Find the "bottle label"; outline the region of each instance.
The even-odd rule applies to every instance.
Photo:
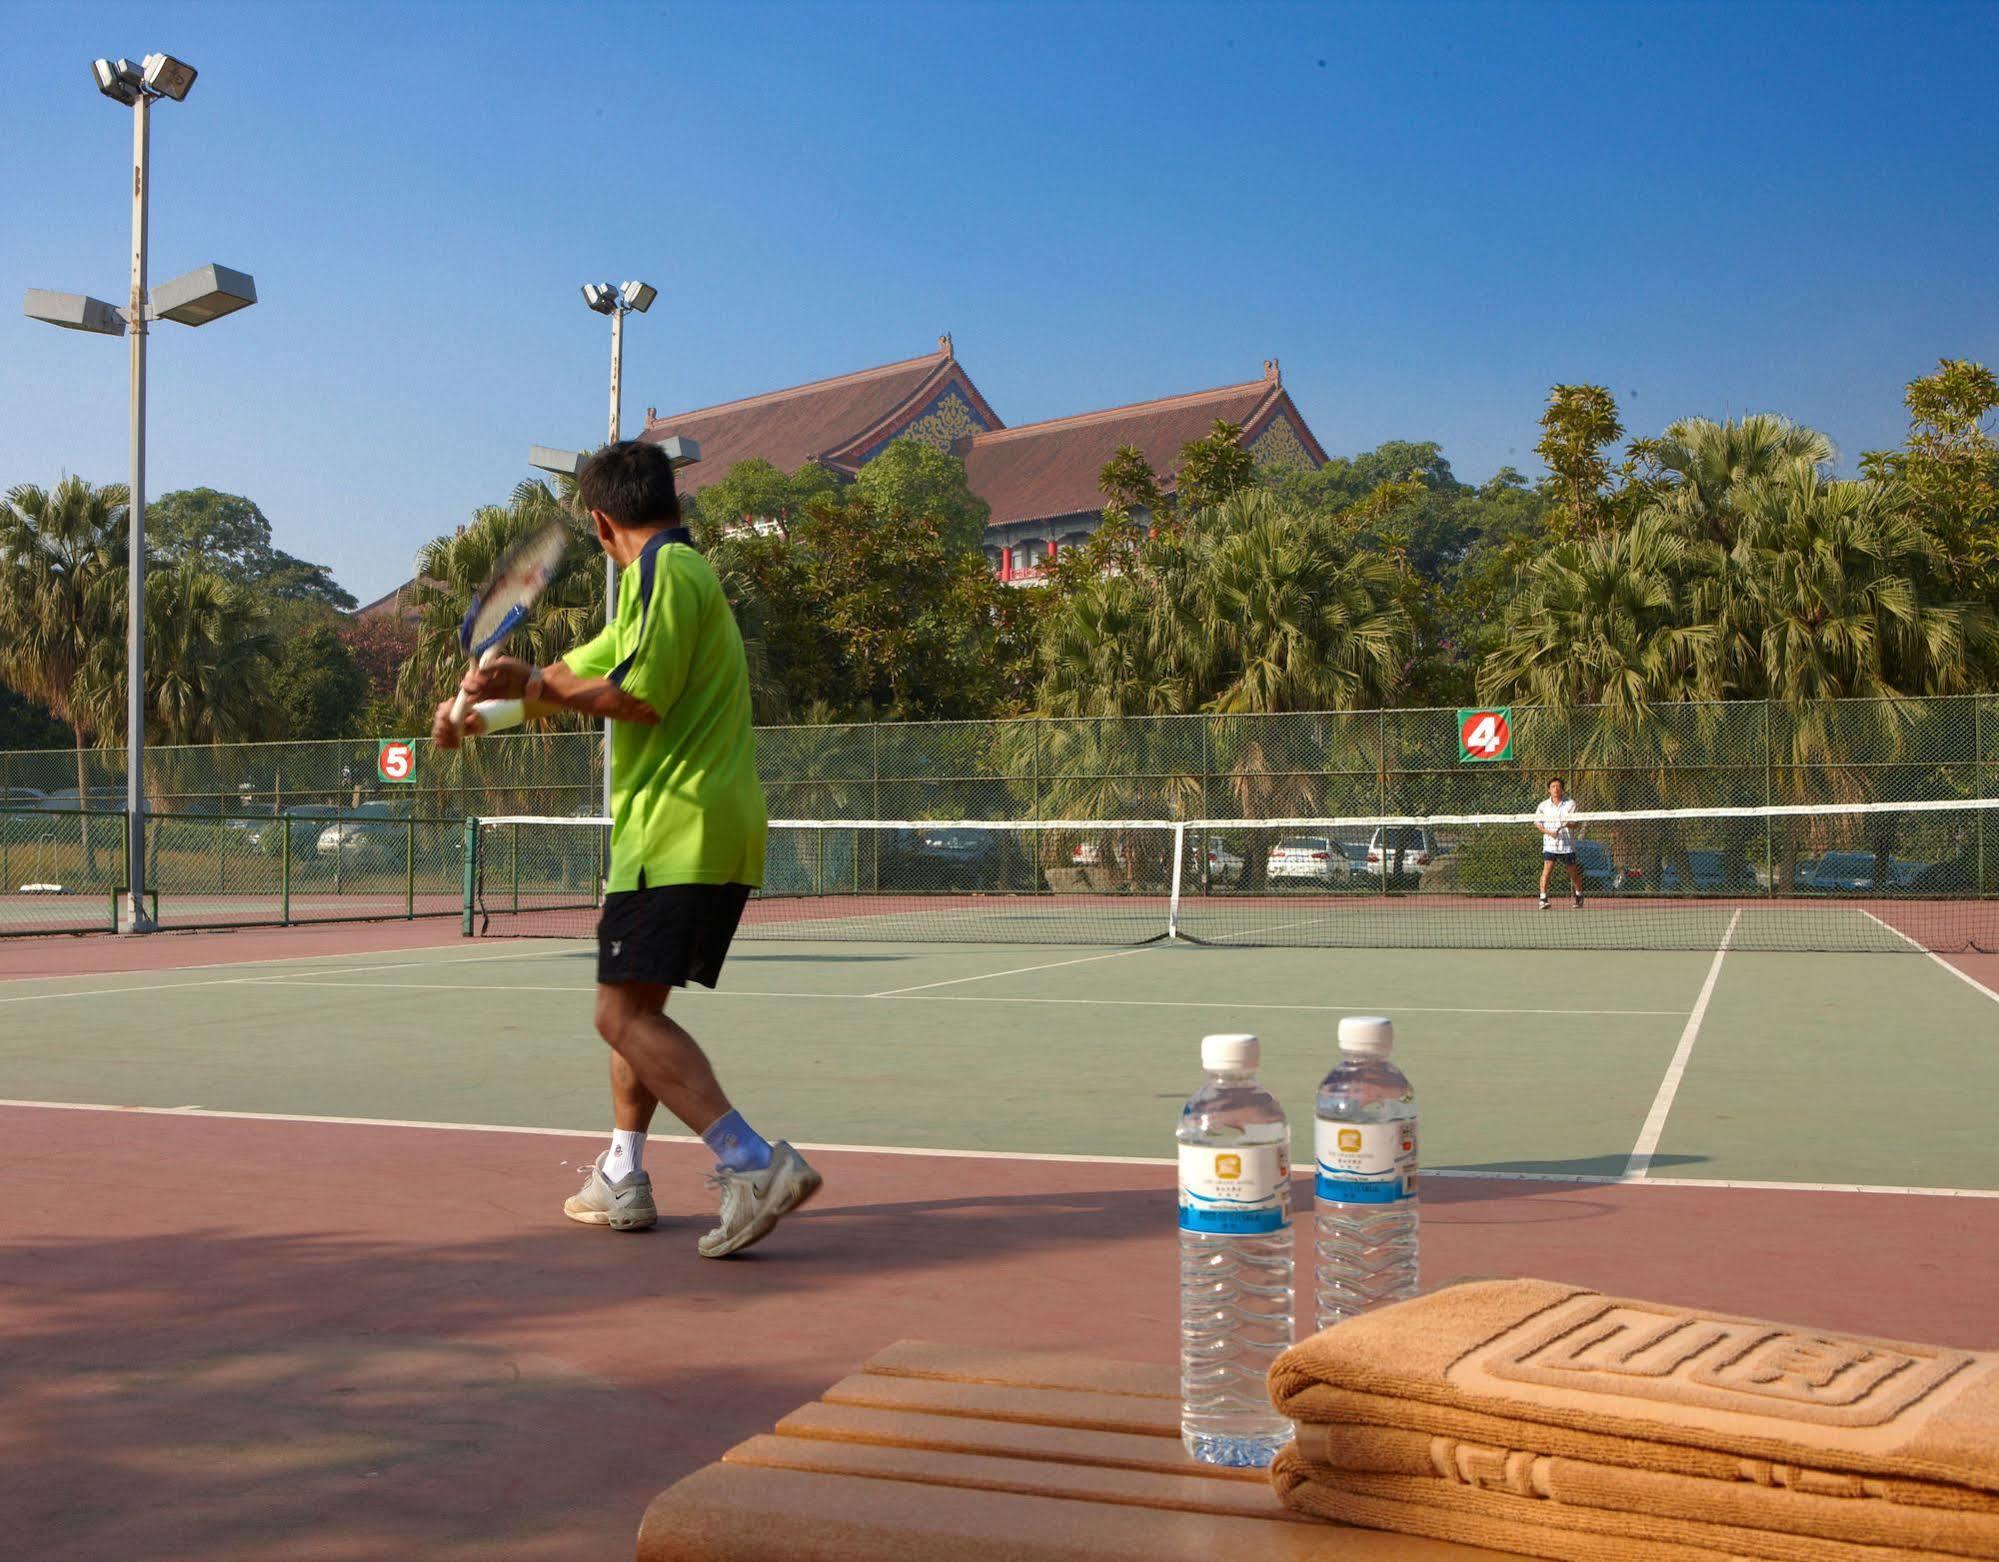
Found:
[[[1290,1226],[1290,1170],[1287,1144],[1259,1144],[1226,1149],[1185,1145],[1179,1146],[1179,1223],[1181,1230],[1215,1234],[1250,1234],[1282,1231]]]
[[[1315,1187],[1318,1198],[1332,1202],[1387,1204],[1416,1199],[1418,1192],[1417,1122],[1413,1119],[1401,1122],[1362,1124],[1318,1120],[1315,1135],[1317,1165]]]

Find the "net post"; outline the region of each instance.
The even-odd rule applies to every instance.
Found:
[[[1167,937],[1170,942],[1179,938],[1179,909],[1181,900],[1186,838],[1186,825],[1183,821],[1173,824],[1173,863],[1168,913]]]
[[[478,874],[477,859],[479,847],[478,819],[468,815],[463,822],[461,935],[470,938],[474,933],[476,886]]]
[[[1973,759],[1975,795],[1982,800],[1986,795],[1983,756],[1983,694],[1972,694],[1974,722],[1974,752]],[[1974,887],[1974,898],[1982,899],[1987,895],[1985,809],[1975,810],[1976,831],[1976,883]]]

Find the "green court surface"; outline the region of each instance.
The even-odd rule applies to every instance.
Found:
[[[1254,1030],[1265,1039],[1265,1078],[1304,1130],[1341,1014],[1383,1012],[1397,1020],[1400,1058],[1420,1091],[1426,1167],[1447,1172],[1999,1191],[1999,1138],[1989,1128],[1999,1089],[1999,1000],[1921,954],[1854,956],[1692,953],[1136,948],[745,943],[731,957],[721,991],[675,995],[674,1011],[709,1049],[730,1092],[760,1129],[806,1143],[1108,1157],[1170,1157],[1178,1104],[1198,1081],[1197,1042],[1209,1030]],[[0,983],[0,1096],[16,1102],[66,1102],[434,1123],[595,1129],[604,1125],[604,1049],[589,1027],[594,951],[580,944],[522,941]]]

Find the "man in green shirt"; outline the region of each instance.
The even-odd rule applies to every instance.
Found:
[[[521,701],[526,716],[562,709],[613,719],[611,855],[599,937],[596,1026],[613,1051],[611,1070],[616,1130],[565,1213],[581,1222],[623,1231],[650,1228],[657,1216],[642,1150],[654,1109],[661,1103],[705,1140],[716,1155],[721,1221],[698,1244],[703,1256],[722,1258],[755,1243],[817,1191],[822,1179],[788,1142],[767,1143],[735,1112],[696,1041],[664,1011],[672,988],[695,982],[714,987],[752,888],[761,883],[766,833],[765,803],[756,770],[746,662],[740,633],[715,575],[682,528],[670,461],[658,445],[633,441],[607,446],[578,475],[578,498],[593,520],[600,543],[622,570],[615,618],[600,635],[544,668],[505,657],[467,675],[461,687],[482,702],[463,731],[488,730],[498,702]],[[459,740],[449,702],[439,706],[432,737],[445,748]]]

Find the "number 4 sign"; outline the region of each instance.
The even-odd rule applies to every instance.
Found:
[[[415,753],[413,745],[405,740],[382,740],[379,744],[377,766],[379,779],[384,782],[397,783],[412,783],[415,779]]]
[[[1510,706],[1481,709],[1461,709],[1457,712],[1460,736],[1460,762],[1506,761],[1512,757],[1512,731]]]

